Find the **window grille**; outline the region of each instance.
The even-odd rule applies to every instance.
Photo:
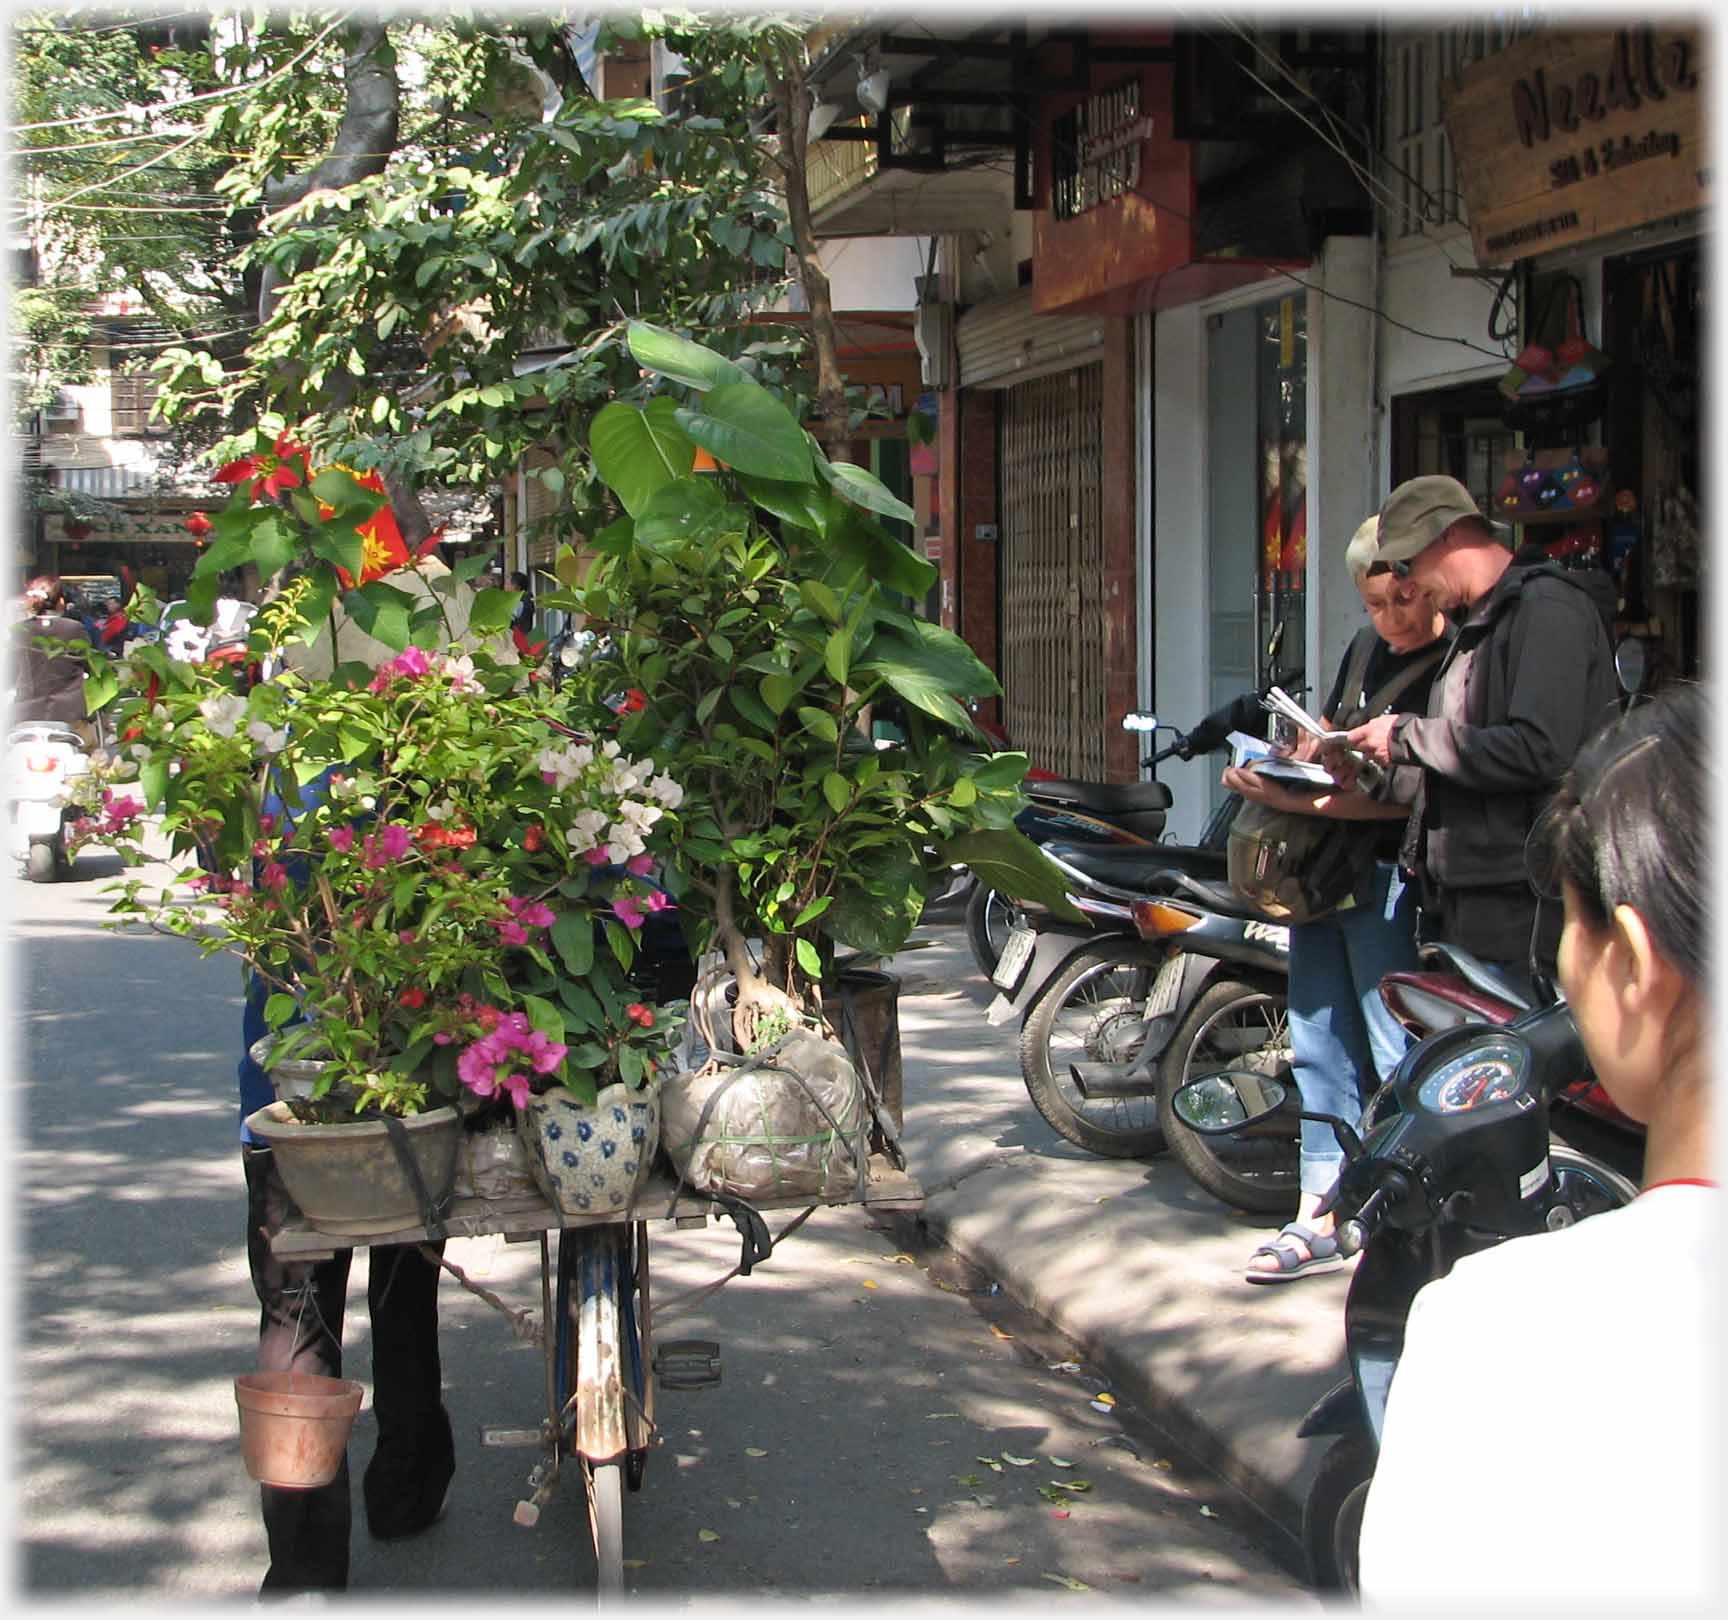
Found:
[[[1383,46],[1382,236],[1392,246],[1462,221],[1462,203],[1443,119],[1447,100],[1468,66],[1543,28],[1531,6],[1501,9],[1454,26],[1413,35],[1388,31]]]

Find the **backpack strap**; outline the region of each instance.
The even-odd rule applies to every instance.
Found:
[[[1449,643],[1442,639],[1426,656],[1407,666],[1389,679],[1370,697],[1356,723],[1361,724],[1386,712],[1401,694],[1431,669],[1446,655]]]
[[[1345,704],[1344,715],[1353,716],[1350,725],[1370,717],[1365,711],[1358,715],[1355,699],[1361,695],[1367,667],[1379,638],[1372,625],[1365,625],[1357,632],[1347,652],[1345,670],[1341,688]],[[1333,716],[1331,721],[1342,729],[1343,716]]]

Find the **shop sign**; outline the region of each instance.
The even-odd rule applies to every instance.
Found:
[[[1701,207],[1710,182],[1702,103],[1701,33],[1695,29],[1642,25],[1610,31],[1538,34],[1467,68],[1446,107],[1445,120],[1479,263],[1501,265]]]
[[[1136,188],[1140,177],[1141,146],[1153,133],[1154,119],[1141,113],[1141,84],[1136,79],[1110,91],[1091,95],[1052,125],[1052,209],[1057,220],[1069,219]]]

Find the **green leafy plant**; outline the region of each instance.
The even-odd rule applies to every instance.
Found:
[[[619,739],[629,748],[652,746],[689,794],[668,877],[687,913],[701,920],[740,984],[735,1030],[746,1048],[769,1016],[813,1014],[839,945],[875,957],[900,949],[921,913],[933,874],[959,859],[988,864],[998,885],[1066,909],[1060,875],[1014,827],[1026,756],[985,752],[963,702],[998,691],[995,678],[960,639],[908,610],[933,584],[933,568],[885,530],[879,517],[910,519],[911,512],[865,468],[831,461],[783,400],[719,354],[667,330],[634,322],[627,337],[636,362],[677,388],[641,403],[613,402],[595,417],[589,445],[597,471],[624,511],[592,541],[599,556],[584,588],[545,600],[582,612],[610,646],[584,675],[590,713],[621,686],[646,693],[645,707],[623,719]],[[903,736],[880,743],[870,731],[873,713],[893,705]],[[715,473],[693,472],[698,447],[720,465]]]

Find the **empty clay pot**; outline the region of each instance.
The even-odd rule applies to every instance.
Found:
[[[365,1394],[361,1384],[353,1380],[290,1372],[259,1372],[235,1376],[243,1457],[250,1476],[262,1484],[292,1488],[311,1488],[331,1483],[339,1470],[349,1435]]]

